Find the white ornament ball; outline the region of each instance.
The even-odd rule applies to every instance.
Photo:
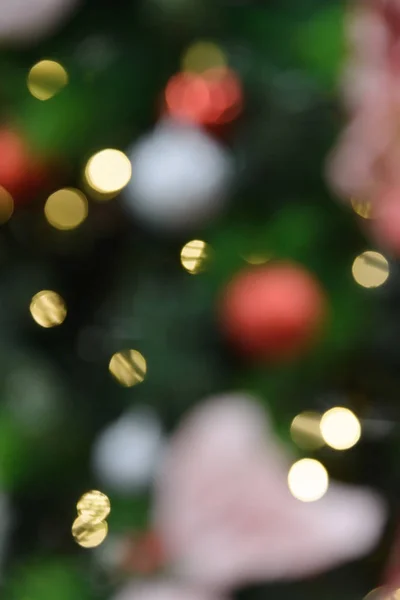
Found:
[[[157,126],[154,131],[140,140],[129,153],[132,165],[132,177],[125,191],[125,203],[140,220],[155,227],[167,230],[183,230],[198,226],[218,215],[225,205],[233,173],[233,161],[229,151],[205,132],[199,128],[170,121],[164,121]]]
[[[1,0],[0,5],[0,43],[34,43],[38,40],[52,33],[72,12],[80,0]]]
[[[123,416],[103,431],[94,443],[92,458],[93,469],[96,476],[105,489],[110,489],[122,494],[130,494],[140,491],[151,483],[157,466],[163,443],[163,438],[160,424],[155,414],[149,410],[142,409],[133,411]]]

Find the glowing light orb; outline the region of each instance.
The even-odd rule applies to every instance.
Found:
[[[88,203],[85,195],[79,190],[72,188],[64,188],[53,193],[47,200],[44,208],[45,216],[50,225],[57,229],[65,231],[74,229],[81,225],[88,215]]]
[[[115,194],[122,190],[130,181],[132,174],[132,169],[130,161],[124,153],[115,149],[106,149],[97,153],[90,158],[85,169],[85,177],[89,187],[102,194]]]
[[[49,100],[62,90],[68,83],[68,74],[64,67],[58,62],[50,60],[42,60],[34,65],[29,72],[27,80],[27,85],[30,92],[35,98],[44,101]]]
[[[337,450],[346,450],[352,447],[359,441],[361,434],[361,426],[359,421],[355,414],[347,408],[339,407],[334,407],[326,412],[321,418],[320,427],[322,436],[326,444]]]
[[[191,274],[197,274],[205,270],[210,254],[210,248],[206,242],[199,240],[192,240],[183,247],[181,253],[181,262],[183,267]]]
[[[291,424],[290,431],[292,439],[299,447],[307,449],[315,449],[323,446],[324,444],[320,429],[321,414],[314,412],[302,412],[294,418]]]
[[[117,353],[112,356],[109,365],[109,370],[116,380],[125,387],[132,387],[135,385],[144,381],[147,371],[147,364],[145,359],[141,353],[136,350],[129,349]]]
[[[304,502],[311,502],[316,501],[323,497],[328,490],[329,480],[328,474],[324,466],[317,460],[305,458],[298,461],[292,465],[288,475],[288,483],[290,491],[295,498]]]
[[[93,523],[98,523],[107,518],[111,510],[110,499],[103,493],[93,489],[92,491],[85,493],[80,499],[77,504],[78,515],[84,518],[84,519]]]
[[[83,516],[78,516],[74,522],[72,528],[72,534],[77,544],[84,548],[88,549],[98,547],[106,539],[108,532],[108,527],[107,522],[103,521],[98,523],[87,521]]]
[[[366,251],[357,257],[354,261],[352,267],[352,273],[355,280],[360,286],[367,288],[375,288],[384,284],[389,276],[389,264],[385,257],[380,253],[373,251]]]
[[[30,306],[30,313],[37,324],[45,328],[50,328],[61,325],[64,321],[67,315],[67,311],[65,303],[62,297],[56,292],[49,290],[44,290],[39,292],[32,298]]]

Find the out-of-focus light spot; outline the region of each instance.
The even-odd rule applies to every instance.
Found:
[[[208,261],[210,256],[210,248],[206,242],[199,240],[192,240],[183,247],[181,253],[181,262],[183,267],[191,274],[197,274],[205,270]]]
[[[33,66],[28,74],[27,85],[30,92],[35,98],[44,101],[53,97],[64,87],[68,84],[68,75],[64,67],[57,62],[49,60],[42,60]]]
[[[324,440],[327,445],[337,450],[345,450],[354,446],[359,440],[361,436],[361,426],[359,421],[355,414],[347,408],[339,407],[334,407],[326,412],[321,418],[320,427],[321,433]]]
[[[106,539],[108,532],[108,526],[105,521],[95,522],[88,521],[82,516],[78,516],[74,522],[72,528],[72,534],[77,544],[84,548],[94,548],[98,546]]]
[[[385,283],[389,276],[389,264],[385,257],[380,253],[373,251],[366,251],[357,257],[354,261],[352,267],[353,276],[356,282],[363,287],[368,288],[373,288],[378,287]]]
[[[97,153],[90,158],[85,169],[85,176],[88,186],[100,194],[115,194],[122,190],[130,181],[132,173],[132,169],[130,161],[124,153],[115,149],[106,149]]]
[[[88,212],[88,203],[85,195],[79,190],[72,188],[64,188],[50,195],[46,202],[44,209],[46,220],[55,228],[61,230],[71,230],[77,227],[87,218]]]
[[[14,209],[14,202],[12,196],[8,193],[6,189],[0,186],[0,224],[6,223],[11,217],[13,213]]]
[[[320,429],[321,414],[314,412],[302,412],[294,418],[291,424],[290,431],[291,437],[295,444],[300,447],[306,449],[314,449],[322,447],[324,444]]]
[[[259,254],[251,254],[243,256],[243,258],[247,263],[255,266],[259,265],[264,264],[270,260],[270,257],[265,255]]]
[[[37,324],[45,328],[51,328],[62,324],[66,318],[67,312],[65,303],[62,297],[56,292],[49,290],[44,290],[39,292],[32,298],[30,306],[30,313]]]
[[[198,41],[191,45],[186,51],[182,59],[182,71],[197,73],[201,74],[210,69],[219,68],[223,68],[227,66],[227,57],[221,48],[213,42],[205,41]]]
[[[87,521],[94,523],[98,523],[107,518],[111,511],[110,500],[104,493],[93,489],[92,491],[85,493],[80,499],[77,504],[78,515]]]
[[[129,349],[117,353],[112,356],[109,365],[109,369],[111,373],[118,382],[125,387],[131,387],[143,381],[146,375],[147,369],[147,364],[145,359],[141,353],[136,350]]]
[[[211,69],[201,75],[190,73],[179,73],[170,79],[167,85],[165,93],[166,106],[170,115],[176,119],[206,125],[219,125],[230,122],[236,118],[242,109],[242,91],[240,82],[235,73],[228,69]]]
[[[323,497],[328,488],[329,482],[328,474],[324,466],[317,460],[305,458],[298,461],[291,467],[288,476],[288,482],[289,488],[293,496],[297,499],[304,502],[309,502],[316,501]]]
[[[390,592],[389,592],[387,588],[383,587],[378,587],[373,590],[365,596],[363,600],[400,600],[400,589]]]
[[[372,217],[372,206],[370,202],[365,201],[365,202],[354,199],[352,199],[351,202],[352,207],[355,213],[359,216],[365,219],[371,219]]]

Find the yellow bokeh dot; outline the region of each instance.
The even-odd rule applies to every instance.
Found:
[[[27,84],[30,93],[36,98],[43,101],[47,100],[53,97],[64,87],[68,84],[68,75],[64,67],[58,62],[50,60],[42,60],[34,65],[31,69],[28,75]]]
[[[345,450],[354,446],[359,440],[361,436],[361,427],[360,422],[354,413],[349,409],[341,407],[334,407],[326,412],[321,418],[320,427],[322,437],[327,445],[337,450]]]
[[[37,324],[45,328],[51,328],[62,324],[66,318],[67,312],[65,303],[62,297],[56,292],[49,290],[44,290],[37,293],[32,299],[30,305],[30,313]]]
[[[78,516],[75,520],[72,527],[72,534],[77,544],[84,548],[94,548],[98,546],[106,539],[108,532],[108,526],[106,521],[96,522],[87,521],[83,516]]]
[[[79,190],[72,188],[65,188],[57,191],[48,197],[44,209],[46,220],[55,228],[61,230],[71,230],[81,225],[88,215],[88,203],[85,195]]]
[[[131,163],[127,156],[121,151],[114,149],[106,149],[97,153],[90,158],[85,168],[85,178],[87,183],[90,188],[101,194],[114,194],[119,192],[129,183],[132,173]]]
[[[311,502],[316,501],[323,497],[327,491],[329,483],[329,479],[328,474],[324,466],[317,460],[305,458],[298,461],[292,465],[288,475],[288,483],[290,491],[295,498],[304,502]]]
[[[206,242],[199,240],[192,240],[183,247],[181,253],[181,262],[183,267],[191,274],[197,274],[205,270],[210,256],[210,248]]]
[[[85,493],[80,499],[77,504],[77,508],[78,514],[88,521],[95,523],[100,522],[107,518],[110,513],[111,507],[109,498],[103,493],[93,489],[92,491]]]
[[[385,257],[380,253],[373,251],[367,251],[355,258],[352,267],[352,273],[355,280],[360,286],[367,288],[373,288],[378,287],[385,283],[389,276],[389,264]]]
[[[182,58],[181,69],[182,71],[195,73],[202,73],[210,69],[223,68],[227,66],[227,57],[223,50],[215,43],[208,41],[198,41],[193,44],[187,49]]]
[[[141,353],[136,350],[128,349],[114,354],[111,359],[109,365],[109,370],[116,380],[125,387],[132,387],[137,384],[142,382],[145,378],[147,370],[147,364],[145,359]]]
[[[297,446],[307,449],[314,449],[322,447],[324,444],[320,429],[321,414],[314,412],[302,412],[294,418],[291,424],[290,431],[292,439]]]
[[[372,206],[371,202],[365,201],[360,201],[352,198],[351,203],[353,210],[356,214],[362,218],[367,219],[371,219],[372,217]]]
[[[5,188],[0,186],[0,224],[6,223],[11,217],[13,213],[14,209],[14,202],[12,197]]]

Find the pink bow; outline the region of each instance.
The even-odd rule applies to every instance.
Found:
[[[332,483],[325,496],[316,502],[304,503],[294,498],[288,489],[287,476],[292,461],[275,437],[265,413],[257,403],[245,396],[231,395],[208,400],[189,415],[171,441],[158,476],[155,492],[154,525],[163,542],[167,559],[177,581],[184,582],[190,590],[182,594],[180,585],[165,581],[151,582],[131,589],[128,595],[122,596],[117,600],[181,600],[213,600],[236,586],[251,582],[303,578],[366,554],[375,546],[386,518],[382,500],[374,492],[351,486]]]
[[[330,181],[338,193],[348,199],[373,200],[389,188],[400,186],[400,128],[399,124],[400,104],[400,0],[359,0],[355,4],[349,20],[350,59],[344,76],[343,85],[345,98],[350,117],[350,121],[328,165],[328,173]]]

